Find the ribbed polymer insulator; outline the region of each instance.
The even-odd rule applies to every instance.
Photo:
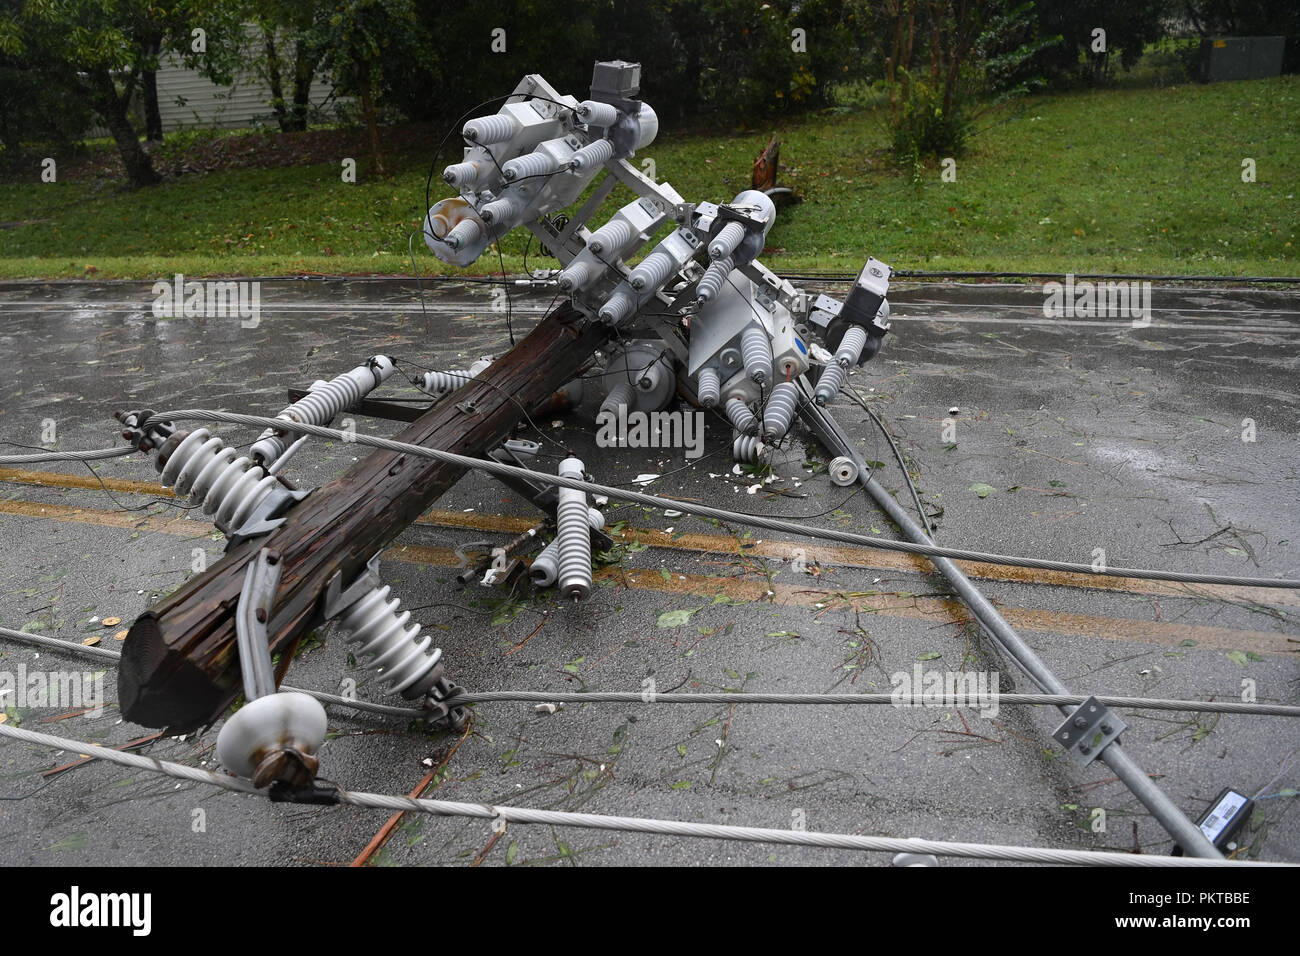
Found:
[[[616,253],[624,248],[631,240],[633,236],[633,228],[630,223],[622,219],[613,219],[602,226],[591,235],[588,241],[588,247],[595,253],[603,254],[608,260],[608,253]]]
[[[697,286],[696,297],[701,302],[707,302],[716,297],[734,268],[734,259],[729,255],[713,262],[709,265]]]
[[[813,401],[820,406],[826,405],[838,392],[846,376],[846,369],[837,363],[831,363],[825,367],[817,382]]]
[[[740,223],[732,221],[726,224],[709,244],[708,250],[711,258],[715,260],[730,256],[745,236],[745,229]]]
[[[571,164],[574,169],[583,173],[589,169],[599,167],[615,155],[614,145],[608,140],[603,139],[594,142],[576,151],[571,158]]]
[[[724,408],[725,414],[738,432],[749,435],[757,435],[759,423],[758,419],[746,404],[737,397],[727,399]]]
[[[633,289],[643,291],[647,289],[657,289],[663,285],[674,271],[676,265],[672,256],[664,250],[656,250],[644,258],[631,272],[628,280]]]
[[[557,171],[557,160],[551,155],[540,151],[536,151],[503,163],[502,170],[505,180],[512,181],[537,176],[541,176]]]
[[[764,410],[763,423],[763,433],[769,442],[781,439],[789,429],[798,403],[798,387],[792,382],[781,382],[775,386]]]
[[[338,376],[330,381],[313,383],[307,395],[280,411],[276,417],[287,421],[326,426],[341,412],[354,406],[393,372],[394,364],[388,356],[376,355],[368,362]],[[268,466],[281,456],[291,439],[267,428],[249,450],[253,460]]]
[[[634,310],[636,303],[632,293],[625,287],[619,287],[601,307],[598,313],[598,317],[607,324],[616,325],[622,321]]]
[[[554,540],[543,549],[533,561],[530,567],[530,576],[534,584],[541,587],[547,587],[555,583],[559,572],[559,549],[558,540]],[[596,509],[588,508],[588,516],[591,528],[598,531],[604,527],[604,515]]]
[[[457,389],[483,372],[492,362],[488,359],[481,359],[473,363],[468,370],[457,370],[435,371],[428,372],[423,375],[423,390],[438,396],[446,394]]]
[[[583,601],[590,596],[592,585],[591,521],[585,492],[561,486],[558,490],[557,521],[557,541],[559,554],[558,583],[563,596]],[[583,479],[583,462],[570,456],[561,463],[558,473],[561,477]]]
[[[479,222],[471,218],[464,218],[450,230],[444,238],[446,245],[452,249],[457,250],[474,245],[482,238],[483,232]]]
[[[710,367],[701,368],[697,375],[697,397],[701,405],[708,409],[714,407],[720,399],[720,377],[716,368]]]
[[[590,126],[605,127],[612,127],[618,119],[618,109],[611,104],[589,100],[586,100],[579,104],[578,110],[584,122]]]
[[[410,621],[410,611],[397,612],[401,601],[395,598],[389,601],[390,587],[381,585],[347,607],[340,617],[340,625],[351,633],[346,643],[358,645],[357,658],[362,665],[377,672],[384,682],[386,691],[399,693],[408,700],[423,696],[437,681],[441,675],[439,665],[442,654],[441,648],[431,648],[432,639],[426,636],[420,640],[421,625]]]
[[[479,209],[479,215],[484,222],[489,224],[502,223],[515,223],[522,215],[525,204],[521,198],[513,195],[500,197],[487,203]]]
[[[529,568],[530,577],[535,586],[548,587],[555,583],[559,572],[558,551],[558,538],[549,544],[536,556]]]
[[[464,124],[463,131],[464,138],[479,144],[487,144],[499,142],[510,139],[514,135],[517,128],[516,121],[508,115],[498,114],[473,119]]]
[[[737,463],[746,464],[765,464],[771,459],[771,448],[757,436],[745,435],[739,432],[733,432],[733,458]]]
[[[867,333],[861,326],[853,325],[846,331],[836,352],[835,359],[838,364],[847,367],[856,365],[867,340]]]
[[[616,412],[620,406],[635,407],[635,386],[632,382],[623,381],[618,383],[609,391],[600,408],[600,412]]]
[[[557,285],[562,291],[569,292],[585,288],[599,273],[604,267],[596,263],[585,260],[575,260],[557,276]]]
[[[453,187],[459,189],[470,187],[477,183],[482,167],[476,163],[466,161],[447,166],[443,171],[443,180]]]
[[[743,332],[741,338],[742,357],[745,371],[749,378],[760,384],[772,382],[772,367],[773,359],[770,339],[764,329],[756,324],[751,324]]]
[[[234,449],[226,447],[223,440],[200,428],[188,434],[168,456],[161,474],[162,485],[172,487],[179,496],[189,495],[191,507],[201,504],[205,513],[215,514],[215,523],[224,531],[240,527],[259,503],[281,483],[247,457],[239,457]]]

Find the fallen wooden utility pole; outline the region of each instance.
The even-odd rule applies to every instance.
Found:
[[[180,734],[216,721],[241,691],[234,615],[250,560],[264,547],[279,555],[283,569],[267,631],[272,653],[282,654],[275,681],[280,681],[299,639],[320,620],[322,602],[329,580],[338,572],[345,584],[363,572],[367,563],[464,474],[462,467],[388,451],[375,451],[336,480],[316,490],[287,512],[284,523],[266,535],[233,546],[219,563],[191,579],[133,622],[125,642],[119,679],[120,711],[130,721]],[[397,440],[479,457],[508,438],[523,414],[547,403],[559,388],[577,376],[610,334],[609,326],[588,320],[567,306],[552,312],[517,346],[397,435]]]

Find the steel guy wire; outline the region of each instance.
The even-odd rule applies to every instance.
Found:
[[[1124,853],[923,840],[677,821],[459,802],[379,794],[339,789],[335,794],[339,803],[358,807],[480,819],[495,822],[565,826],[606,831],[614,831],[893,853],[910,852],[988,860],[1004,860],[1031,863],[1148,868],[1179,867],[1272,867],[1296,865],[1280,862],[1173,857]],[[85,754],[117,764],[246,794],[258,794],[251,781],[164,760],[1,724],[0,736],[43,746]]]
[[[559,476],[362,433],[347,433],[334,429],[259,416],[202,409],[182,409],[155,413],[150,421],[183,420],[212,421],[260,427],[270,427],[424,457],[488,473],[540,480],[556,485],[646,505],[790,534],[907,553],[978,562],[1084,574],[1094,577],[1126,577],[1194,584],[1214,584],[1243,587],[1300,589],[1300,578],[1263,578],[1114,567],[1097,568],[1089,564],[1004,555],[876,537],[732,511]]]

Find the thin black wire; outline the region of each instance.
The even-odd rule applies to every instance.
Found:
[[[465,382],[473,381],[478,384],[486,385],[502,394],[519,409],[521,414],[532,429],[536,431],[539,436],[555,445],[565,452],[565,457],[573,456],[572,451],[565,445],[542,430],[530,416],[526,407],[507,391],[499,386],[480,378],[471,379],[466,377]],[[434,369],[406,359],[401,359],[394,357],[394,365],[399,366],[408,366],[425,371],[439,372],[444,370]],[[410,384],[424,394],[434,398],[439,398],[443,397],[425,389],[420,381],[403,373]]]

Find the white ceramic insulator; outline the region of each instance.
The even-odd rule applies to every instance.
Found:
[[[616,325],[624,320],[633,310],[636,303],[630,291],[624,286],[615,291],[601,307],[598,313],[599,318],[608,324]]]
[[[579,104],[578,111],[586,125],[605,128],[613,126],[617,120],[619,114],[617,108],[610,104],[590,100],[586,100]]]
[[[558,275],[557,284],[560,289],[566,292],[579,291],[587,286],[599,273],[604,267],[588,260],[575,260]]]
[[[390,376],[396,366],[388,356],[376,355],[367,363],[356,367],[328,382],[320,381],[313,383],[307,395],[280,411],[276,417],[291,422],[328,426],[335,416],[352,407]],[[279,459],[292,439],[267,428],[249,450],[255,462],[268,466]]]
[[[546,175],[555,172],[558,167],[556,158],[546,152],[533,152],[506,162],[502,165],[502,171],[505,179],[512,182],[517,180]]]
[[[588,246],[592,252],[602,254],[607,260],[611,253],[616,255],[619,251],[626,247],[633,237],[633,229],[630,223],[623,219],[613,219],[602,226],[592,234],[588,241]]]
[[[696,296],[699,302],[707,302],[715,298],[734,268],[734,260],[730,255],[711,262],[697,286]]]
[[[775,386],[764,410],[763,425],[763,434],[769,442],[778,440],[784,436],[792,423],[798,400],[798,387],[792,382],[781,382]]]
[[[732,221],[726,224],[718,234],[710,243],[708,250],[712,259],[716,260],[731,256],[745,235],[745,229],[740,223]]]
[[[558,539],[548,544],[537,556],[530,565],[529,574],[534,585],[541,587],[548,587],[555,583],[559,569],[558,556],[559,552]]]
[[[592,588],[591,520],[585,492],[561,486],[558,490],[557,521],[557,538],[559,557],[558,583],[563,596],[577,600],[585,600],[590,596]],[[561,477],[583,479],[583,465],[581,460],[570,457],[562,462],[558,472]]]
[[[515,224],[522,216],[524,205],[523,200],[516,196],[511,195],[497,198],[485,204],[479,211],[479,215],[484,222],[490,225],[505,223]]]
[[[474,186],[477,182],[481,171],[480,164],[466,161],[447,166],[444,171],[443,180],[456,189],[462,189]]]
[[[477,220],[470,218],[464,218],[443,237],[446,245],[455,250],[472,246],[482,238],[483,232],[481,225]]]
[[[838,392],[846,376],[845,367],[835,363],[827,365],[818,380],[814,394],[814,402],[820,406],[826,405]]]
[[[657,289],[663,285],[675,269],[675,262],[670,253],[660,249],[648,254],[631,272],[628,280],[631,287],[639,292]]]
[[[756,436],[746,435],[740,432],[733,432],[733,458],[737,463],[746,464],[764,464],[771,458],[771,448],[763,440]]]
[[[571,158],[571,164],[574,169],[580,172],[585,172],[589,169],[597,168],[613,157],[615,152],[613,144],[608,140],[603,139],[592,143],[576,151]]]
[[[632,382],[623,381],[618,383],[609,391],[600,408],[600,412],[612,412],[616,413],[619,407],[635,408],[635,402],[636,388]]]
[[[751,324],[743,332],[741,338],[741,348],[744,367],[749,378],[759,384],[771,383],[773,375],[772,368],[773,359],[770,339],[764,329],[756,324]]]
[[[170,454],[161,474],[162,485],[172,487],[179,496],[189,495],[192,507],[201,504],[205,513],[215,514],[214,522],[223,530],[229,530],[240,526],[259,503],[279,484],[278,479],[246,457],[239,457],[234,449],[226,447],[223,440],[214,436],[206,429],[200,428],[189,434]]]
[[[846,331],[836,352],[835,357],[837,363],[845,367],[850,367],[856,365],[867,340],[867,333],[861,326],[853,325]]]
[[[720,399],[720,377],[716,368],[710,367],[704,367],[697,374],[697,397],[701,405],[706,408],[711,408],[717,405]]]
[[[441,648],[431,648],[432,639],[427,636],[420,640],[421,625],[410,621],[410,611],[397,612],[401,601],[395,598],[389,601],[390,587],[385,585],[374,589],[347,607],[340,616],[340,626],[351,632],[346,643],[358,645],[357,658],[364,666],[377,672],[384,682],[386,691],[400,694],[408,700],[423,696],[437,681],[440,675],[439,664],[442,654]]]
[[[727,399],[724,408],[725,414],[738,432],[749,435],[757,434],[759,422],[757,418],[749,407],[740,399],[734,397]]]
[[[464,138],[480,145],[501,142],[513,137],[518,127],[516,122],[512,117],[502,114],[476,118],[469,121],[463,127]]]

